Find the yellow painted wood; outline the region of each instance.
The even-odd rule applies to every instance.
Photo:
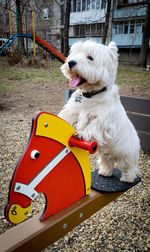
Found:
[[[20,205],[16,204],[12,204],[10,207],[8,214],[9,219],[12,223],[17,224],[24,221],[28,216],[31,210],[32,206],[32,204],[25,208],[22,208]]]
[[[71,150],[72,153],[74,154],[78,161],[81,167],[84,177],[86,190],[86,194],[90,194],[91,180],[91,170],[89,157],[88,152],[82,149],[75,147],[71,147],[68,145],[68,141],[71,136],[75,133],[75,129],[72,126],[62,119],[56,116],[50,114],[44,113],[43,113],[38,117],[37,122],[36,135],[43,136],[53,139],[61,143]]]
[[[11,10],[9,10],[9,18],[10,32],[10,37],[12,34],[12,27],[11,14]],[[11,55],[13,58],[13,43],[11,43]]]

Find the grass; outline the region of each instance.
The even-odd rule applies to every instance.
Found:
[[[118,70],[116,82],[119,85],[128,86],[149,87],[150,85],[150,72],[139,70],[139,68],[135,67],[132,69],[120,68]],[[128,67],[130,68],[130,66]]]
[[[9,65],[9,64],[6,59],[7,58],[0,58],[0,91],[2,91],[9,90],[14,88],[14,83],[16,82],[20,82],[20,84],[27,83],[30,85],[33,83],[45,82],[49,84],[54,83],[63,83],[67,82],[60,70],[61,63],[54,61],[49,62],[49,66],[47,67],[36,67],[24,65],[26,66],[22,67],[19,65],[13,65],[15,66]]]
[[[37,83],[45,83],[43,82],[50,84],[56,83],[60,84],[64,83],[68,83],[68,81],[63,75],[60,70],[61,63],[57,61],[51,61],[48,63],[48,67],[27,66],[27,63],[23,68],[19,65],[15,65],[13,66],[8,64],[7,58],[1,56],[0,61],[0,91],[10,91],[14,89],[15,87],[14,83],[19,83],[19,85],[25,84],[25,82],[27,86]],[[129,66],[120,66],[118,70],[117,76],[116,83],[121,86],[132,86],[149,87],[150,85],[150,73],[138,68]]]

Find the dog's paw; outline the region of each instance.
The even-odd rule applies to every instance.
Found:
[[[106,177],[111,177],[113,173],[113,171],[111,170],[109,170],[105,168],[99,168],[98,174]]]
[[[85,139],[81,133],[77,132],[74,133],[74,138],[78,139],[79,140],[85,140]]]
[[[133,183],[136,177],[131,176],[131,177],[126,175],[122,175],[122,177],[120,179],[121,182],[129,183]]]

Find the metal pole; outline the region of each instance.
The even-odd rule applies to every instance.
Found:
[[[3,33],[2,35],[2,50],[3,48]]]
[[[10,38],[12,35],[12,28],[11,15],[11,10],[9,10],[9,17],[10,31]],[[11,55],[13,58],[13,43],[11,43]]]
[[[16,7],[16,16],[17,28],[17,32],[18,38],[17,36],[18,44],[18,51],[20,54],[21,49],[20,48],[20,43],[19,30],[19,19],[18,14],[18,10]]]
[[[28,33],[28,29],[27,18],[27,11],[25,14],[25,19],[26,31],[26,35]],[[28,59],[28,38],[26,36],[26,56]]]
[[[46,65],[48,68],[48,61],[47,50],[46,51]]]
[[[36,59],[36,54],[35,41],[35,15],[34,11],[32,11],[33,25],[33,41],[34,55],[34,59]]]

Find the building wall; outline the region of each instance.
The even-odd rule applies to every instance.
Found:
[[[131,48],[140,47],[142,43],[143,29],[145,20],[146,10],[146,5],[137,5],[120,8],[117,8],[117,1],[115,1],[114,12],[113,19],[112,38],[117,44],[119,47],[128,48],[133,47]]]
[[[143,6],[141,5],[137,6],[139,5],[128,7],[126,7],[118,9],[116,4],[115,2],[114,13],[114,19],[131,18],[135,17],[137,18],[145,15],[146,11],[146,7],[145,5]]]
[[[105,9],[100,9],[96,10],[98,9],[93,9],[92,11],[92,9],[88,11],[75,12],[71,12],[70,19],[70,25],[85,24],[100,22],[105,22]]]
[[[139,59],[140,49],[141,48],[119,48],[119,61],[125,63],[135,64],[136,65]],[[150,65],[150,47],[148,51],[147,65]]]
[[[145,20],[146,10],[146,5],[137,5],[135,0],[133,6],[123,7],[118,8],[117,3],[118,1],[113,0],[113,12],[112,33],[111,40],[115,41],[119,48],[120,54],[120,59],[121,61],[134,63],[138,61],[141,46],[142,42],[143,30]],[[76,31],[77,26],[83,26],[83,24],[88,24],[88,26],[95,23],[105,23],[106,6],[105,9],[98,9],[94,10],[84,11],[75,12],[71,13],[71,21],[69,45],[71,46],[76,41],[80,40],[84,41],[88,39],[91,39],[101,43],[102,39],[102,32],[98,33],[98,29],[96,35],[91,34],[87,34],[85,26],[85,32],[83,36],[82,32],[78,37],[75,31]],[[122,2],[124,1],[119,1]],[[132,1],[127,1],[130,2]]]
[[[52,45],[53,47],[59,51],[61,51],[61,15],[60,2],[62,1],[48,0],[40,0],[35,2],[37,3],[36,7],[36,33],[43,39],[48,43]]]

